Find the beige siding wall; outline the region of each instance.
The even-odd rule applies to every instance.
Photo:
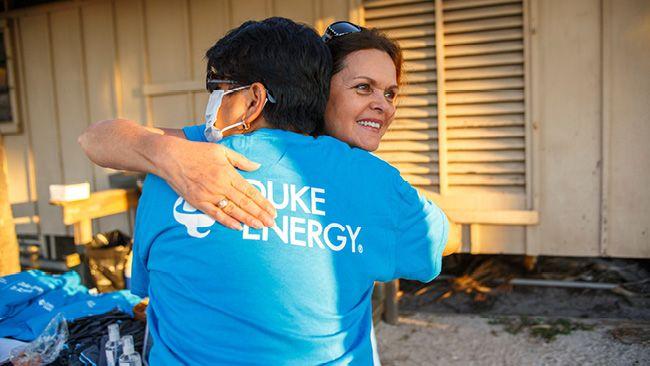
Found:
[[[525,110],[517,104],[518,116],[526,116],[525,125],[505,126],[498,131],[516,134],[516,142],[509,134],[503,142],[515,142],[519,161],[503,163],[503,169],[516,169],[507,185],[478,188],[453,183],[443,199],[445,207],[459,209],[534,209],[540,212],[540,225],[533,227],[474,226],[470,251],[484,253],[519,253],[561,255],[601,255],[650,257],[650,171],[646,167],[650,166],[650,120],[650,49],[650,8],[645,0],[526,0],[523,28],[525,49],[518,43],[512,46],[526,59],[515,68],[525,69],[526,90],[518,89],[517,96],[501,93],[520,102],[525,95]],[[107,188],[110,170],[94,167],[86,160],[76,142],[77,135],[92,121],[118,116],[164,127],[179,127],[200,120],[208,96],[203,91],[204,51],[229,29],[248,19],[258,19],[279,14],[314,25],[321,31],[331,21],[345,19],[364,19],[357,0],[286,0],[93,0],[33,8],[12,14],[20,67],[18,73],[22,120],[21,133],[5,136],[10,184],[10,195],[16,216],[40,216],[40,222],[19,225],[18,233],[67,234],[58,209],[47,204],[49,184],[89,181],[95,190]],[[475,10],[460,11],[469,0],[454,0],[443,4],[442,22],[454,25],[456,13],[471,17]],[[124,215],[100,220],[95,229],[128,228],[129,222]],[[452,151],[457,141],[484,143],[467,134],[481,128],[452,130]],[[483,1],[488,5],[518,13],[513,1]],[[434,55],[425,41],[422,48],[415,47],[409,54],[414,57]],[[405,166],[437,175],[438,167],[425,163]],[[397,138],[423,135],[417,129],[399,128]],[[437,133],[432,129],[423,139],[437,145]],[[425,183],[437,191],[438,182]]]

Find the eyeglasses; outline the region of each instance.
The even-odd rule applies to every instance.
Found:
[[[322,41],[326,43],[335,38],[352,33],[362,32],[362,28],[357,25],[347,21],[339,21],[329,25],[326,29],[322,37],[321,36]]]
[[[240,83],[232,80],[224,79],[214,79],[206,78],[206,89],[211,92],[221,89],[219,84],[239,85],[243,85]],[[266,89],[267,93],[267,98],[270,103],[276,103],[276,99],[273,97],[268,89]],[[236,88],[230,90],[240,90],[251,85],[244,85],[246,86],[241,86]]]

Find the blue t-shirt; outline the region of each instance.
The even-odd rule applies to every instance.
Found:
[[[371,295],[374,282],[403,278],[428,281],[440,274],[442,253],[447,239],[448,221],[440,209],[419,195],[416,190],[403,180],[396,169],[368,152],[353,148],[331,137],[315,138],[281,130],[263,129],[249,134],[227,137],[222,144],[261,164],[260,170],[241,173],[277,207],[278,215],[275,228],[234,230],[223,227],[185,202],[165,181],[154,175],[147,176],[137,212],[132,280],[132,292],[152,298],[148,308],[149,326],[154,342],[149,363],[156,365],[190,364],[194,365],[239,364],[287,365],[336,364],[372,365],[371,326]],[[205,142],[202,126],[184,128],[187,139]]]

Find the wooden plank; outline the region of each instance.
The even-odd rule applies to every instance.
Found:
[[[315,20],[314,13],[315,15],[314,0],[306,1],[284,0],[273,0],[273,15],[276,16],[286,17],[295,21],[302,22],[308,24],[313,24]]]
[[[146,0],[146,12],[147,38],[151,78],[150,82],[154,83],[173,82],[185,80],[190,80],[190,68],[185,50],[186,46],[185,29],[183,17],[178,16],[184,12],[185,0]],[[187,107],[181,105],[177,108]]]
[[[525,147],[525,141],[521,138],[516,137],[514,138],[492,138],[470,139],[449,139],[448,146],[449,151],[483,151],[515,150],[519,149],[523,150]]]
[[[420,185],[424,186],[439,185],[439,175],[424,175],[402,174],[403,178],[412,185],[416,186],[420,186]]]
[[[435,140],[437,137],[437,130],[432,129],[428,130],[403,130],[401,131],[389,130],[382,139],[384,141],[409,140],[416,141],[424,141]]]
[[[456,22],[480,19],[486,19],[493,18],[516,15],[521,15],[523,12],[522,3],[512,3],[510,4],[497,5],[486,7],[460,9],[445,9],[444,22]]]
[[[403,50],[413,49],[411,48],[435,47],[435,37],[422,37],[418,38],[408,38],[399,40],[398,43]]]
[[[403,62],[403,70],[408,73],[421,71],[432,70],[436,69],[436,61],[433,59],[424,59],[426,60],[408,61]]]
[[[194,118],[186,108],[184,108],[187,104],[187,96],[184,94],[178,94],[174,95],[163,95],[150,98],[152,103],[153,118],[157,126],[167,128],[179,128],[193,123]],[[205,108],[205,104],[200,111],[201,115]]]
[[[144,96],[157,96],[179,94],[185,94],[189,92],[202,91],[206,90],[205,80],[205,75],[203,75],[203,79],[196,80],[176,81],[177,82],[146,84],[142,88]]]
[[[437,152],[416,153],[418,152],[377,152],[378,156],[387,161],[394,163],[433,163],[438,161]]]
[[[523,51],[523,40],[514,40],[512,41],[494,42],[481,44],[445,46],[446,56],[449,57],[476,55],[500,53],[518,51]]]
[[[63,166],[63,180],[59,183],[68,184],[87,182],[94,183],[93,169],[77,141],[79,133],[88,126],[87,101],[84,74],[79,71],[84,69],[83,59],[81,27],[78,8],[51,13],[52,48],[54,72],[58,81],[55,86],[57,99],[57,117],[60,122],[60,140],[62,152]]]
[[[406,107],[431,107],[437,105],[437,99],[435,94],[425,94],[423,95],[410,95],[400,96],[397,101],[397,108]]]
[[[509,65],[505,66],[496,66],[476,68],[447,70],[446,76],[448,81],[463,80],[490,79],[497,78],[504,78],[523,77],[524,73],[524,69],[523,65]]]
[[[516,114],[518,115],[490,116],[481,116],[459,117],[448,117],[448,122],[449,128],[489,127],[522,126],[524,125],[524,119],[523,115]]]
[[[471,247],[471,253],[476,254],[525,254],[525,228],[518,226],[505,226],[483,225],[477,224],[470,227],[471,234],[477,237],[470,237]]]
[[[447,91],[476,91],[499,90],[523,89],[524,85],[523,78],[502,78],[498,79],[473,80],[451,81],[447,81]]]
[[[508,28],[510,29],[494,30],[469,33],[447,34],[445,38],[445,46],[465,45],[497,42],[502,41],[521,40],[524,36],[522,28]]]
[[[326,26],[338,20],[350,19],[350,11],[354,11],[353,7],[359,7],[359,4],[354,4],[346,0],[333,0],[331,1],[321,1],[320,4],[315,4],[316,10],[320,10],[320,14],[316,20],[316,27],[321,35],[324,31]]]
[[[434,20],[434,14],[424,14],[422,15],[415,15],[407,16],[396,18],[392,18],[372,20],[366,20],[366,26],[368,27],[386,29],[408,27],[421,26],[426,25],[433,26]]]
[[[426,59],[433,58],[435,57],[435,49],[431,47],[424,47],[426,48],[411,49],[407,49],[403,50],[403,57],[405,61],[410,61]]]
[[[525,163],[517,162],[515,163],[449,163],[449,173],[452,174],[525,174]]]
[[[446,67],[450,69],[459,68],[471,68],[478,67],[512,65],[522,64],[524,60],[522,52],[508,52],[499,54],[485,55],[465,56],[451,57],[447,57],[446,62]]]
[[[191,0],[189,4],[190,8],[190,14],[191,38],[192,42],[191,61],[193,68],[193,72],[190,76],[192,80],[198,81],[199,83],[194,90],[205,91],[205,86],[206,60],[204,59],[206,51],[211,47],[232,27],[230,16],[230,2],[226,0]]]
[[[512,175],[488,175],[478,174],[474,175],[470,174],[459,174],[461,175],[449,174],[449,184],[456,186],[464,185],[467,186],[522,186],[525,184],[525,178],[522,174]]]
[[[30,183],[30,176],[29,153],[30,149],[28,136],[25,133],[20,135],[11,135],[3,136],[4,142],[6,162],[7,176],[11,178],[8,183],[8,188],[9,200],[11,204],[15,204],[31,202],[34,195],[33,187]],[[34,209],[33,205],[30,203],[30,206]]]
[[[435,70],[427,70],[415,72],[411,72],[402,76],[404,82],[402,88],[417,83],[422,83],[433,82],[434,87],[435,89],[435,82],[437,77]]]
[[[83,36],[83,45],[87,77],[86,94],[88,99],[89,117],[90,121],[95,121],[113,118],[117,115],[117,109],[115,75],[117,57],[115,45],[115,24],[113,20],[114,13],[110,2],[103,3],[91,3],[81,8]],[[97,230],[102,231],[117,229],[128,232],[130,228],[126,215],[120,217],[112,217],[99,220]],[[94,173],[95,179],[94,190],[109,189],[108,175],[116,172],[111,169],[102,168],[94,165]]]
[[[450,151],[448,155],[449,162],[463,162],[482,163],[505,162],[525,162],[525,157],[524,152],[520,150],[513,150],[511,151]]]
[[[51,69],[52,65],[51,50],[47,15],[20,18],[19,22],[24,64],[25,85],[38,85],[38,87],[27,88],[25,92],[25,100],[29,130],[36,176],[36,195],[38,211],[42,220],[40,227],[43,233],[65,235],[66,231],[61,221],[61,215],[60,211],[50,206],[47,201],[49,197],[49,185],[59,183],[63,180],[61,166],[61,157],[60,142],[57,136],[58,127],[55,120],[56,110],[54,95],[54,82]]]
[[[59,206],[63,208],[63,223],[66,225],[71,225],[87,219],[94,219],[117,214],[122,213],[137,206],[138,196],[134,190],[115,189],[93,192],[88,199],[75,201],[51,201],[50,205]]]
[[[395,119],[391,125],[389,129],[396,130],[419,130],[433,128],[437,128],[437,121],[433,118],[427,118],[423,119]]]
[[[118,57],[117,64],[119,68],[117,87],[119,99],[119,105],[121,105],[121,116],[142,123],[146,123],[146,106],[142,91],[145,75],[144,53],[145,47],[143,40],[144,36],[144,25],[141,21],[143,14],[142,2],[129,0],[115,0],[115,12],[117,52]]]
[[[444,17],[442,0],[435,0],[436,16],[435,22],[437,53],[436,57],[437,85],[438,109],[437,118],[438,116],[438,164],[440,193],[443,196],[448,193],[448,173],[447,168],[448,162],[447,139],[447,104],[446,100],[447,86],[445,76],[447,66],[444,43],[446,26],[444,23]]]
[[[368,7],[368,3],[366,3],[366,8],[365,13],[366,21],[377,19],[411,15],[416,14],[429,13],[433,14],[434,10],[434,3],[429,1],[425,2],[419,2],[388,7],[381,8],[375,7]]]
[[[407,38],[420,37],[435,36],[435,29],[430,25],[426,24],[419,26],[412,26],[407,28],[385,29],[381,29],[386,35],[395,40],[399,40]]]
[[[444,10],[452,10],[469,8],[490,6],[495,5],[507,4],[514,3],[518,3],[522,0],[448,0],[443,2],[443,6]]]
[[[533,63],[540,66],[538,77],[539,97],[535,106],[540,118],[537,122],[540,135],[540,169],[540,209],[541,219],[539,229],[540,254],[559,255],[599,255],[600,199],[601,183],[598,171],[601,158],[601,102],[602,94],[599,87],[602,79],[601,51],[602,45],[601,33],[602,19],[601,8],[590,1],[546,2],[537,2],[539,8],[537,32],[540,50],[534,58]],[[551,145],[562,149],[548,149]]]
[[[494,30],[512,28],[521,28],[523,24],[522,16],[511,16],[509,17],[503,17],[484,20],[464,21],[466,22],[453,23],[445,24],[445,28],[444,30],[445,34],[476,32],[490,30]]]
[[[522,114],[524,113],[524,105],[520,102],[515,102],[511,103],[490,103],[472,104],[448,105],[447,110],[449,116],[465,116],[488,115]]]
[[[400,108],[396,110],[395,118],[424,118],[435,117],[437,114],[437,107],[430,107],[428,108]]]
[[[473,224],[496,225],[510,225],[514,226],[527,225],[537,225],[539,222],[539,212],[535,211],[519,210],[486,210],[482,211],[464,210],[445,210],[445,213],[451,221],[457,224]]]
[[[391,152],[401,152],[405,151],[420,152],[436,151],[438,147],[436,142],[430,141],[410,141],[386,141],[381,143],[377,151],[378,153]]]
[[[453,139],[478,138],[510,137],[518,137],[525,138],[525,130],[523,126],[511,126],[506,127],[489,127],[467,128],[448,129],[448,138]]]
[[[524,102],[524,92],[521,90],[505,90],[501,91],[481,92],[465,92],[447,93],[447,105],[464,104],[484,103],[501,102]]]
[[[367,9],[372,9],[382,7],[392,6],[405,4],[409,4],[413,3],[422,2],[422,0],[365,0],[364,3],[364,7]]]
[[[605,52],[606,62],[603,66],[603,88],[602,133],[602,158],[606,159],[601,167],[604,186],[601,189],[603,201],[601,223],[606,220],[604,249],[606,254],[624,257],[650,258],[650,243],[648,239],[650,235],[650,169],[650,145],[647,140],[650,135],[650,125],[648,121],[650,106],[648,102],[650,95],[650,84],[646,76],[650,75],[650,50],[648,46],[648,31],[650,27],[650,3],[641,0],[623,2],[607,0],[603,11]]]
[[[437,85],[434,81],[429,83],[408,84],[401,87],[399,95],[402,96],[425,95],[435,93],[437,89]],[[410,77],[410,73],[406,75],[407,81]]]
[[[247,20],[261,20],[271,15],[268,12],[266,0],[251,0],[247,1],[230,1],[231,9],[231,16],[230,27],[232,28],[237,27]]]
[[[437,175],[438,171],[437,165],[429,164],[400,163],[393,164],[403,174],[408,174],[429,175]]]

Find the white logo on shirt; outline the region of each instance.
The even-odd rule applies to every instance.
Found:
[[[198,238],[203,238],[210,233],[209,229],[204,232],[200,232],[198,228],[209,228],[215,223],[214,219],[198,210],[185,201],[181,196],[176,201],[173,208],[173,215],[175,220],[186,227],[188,235]]]

